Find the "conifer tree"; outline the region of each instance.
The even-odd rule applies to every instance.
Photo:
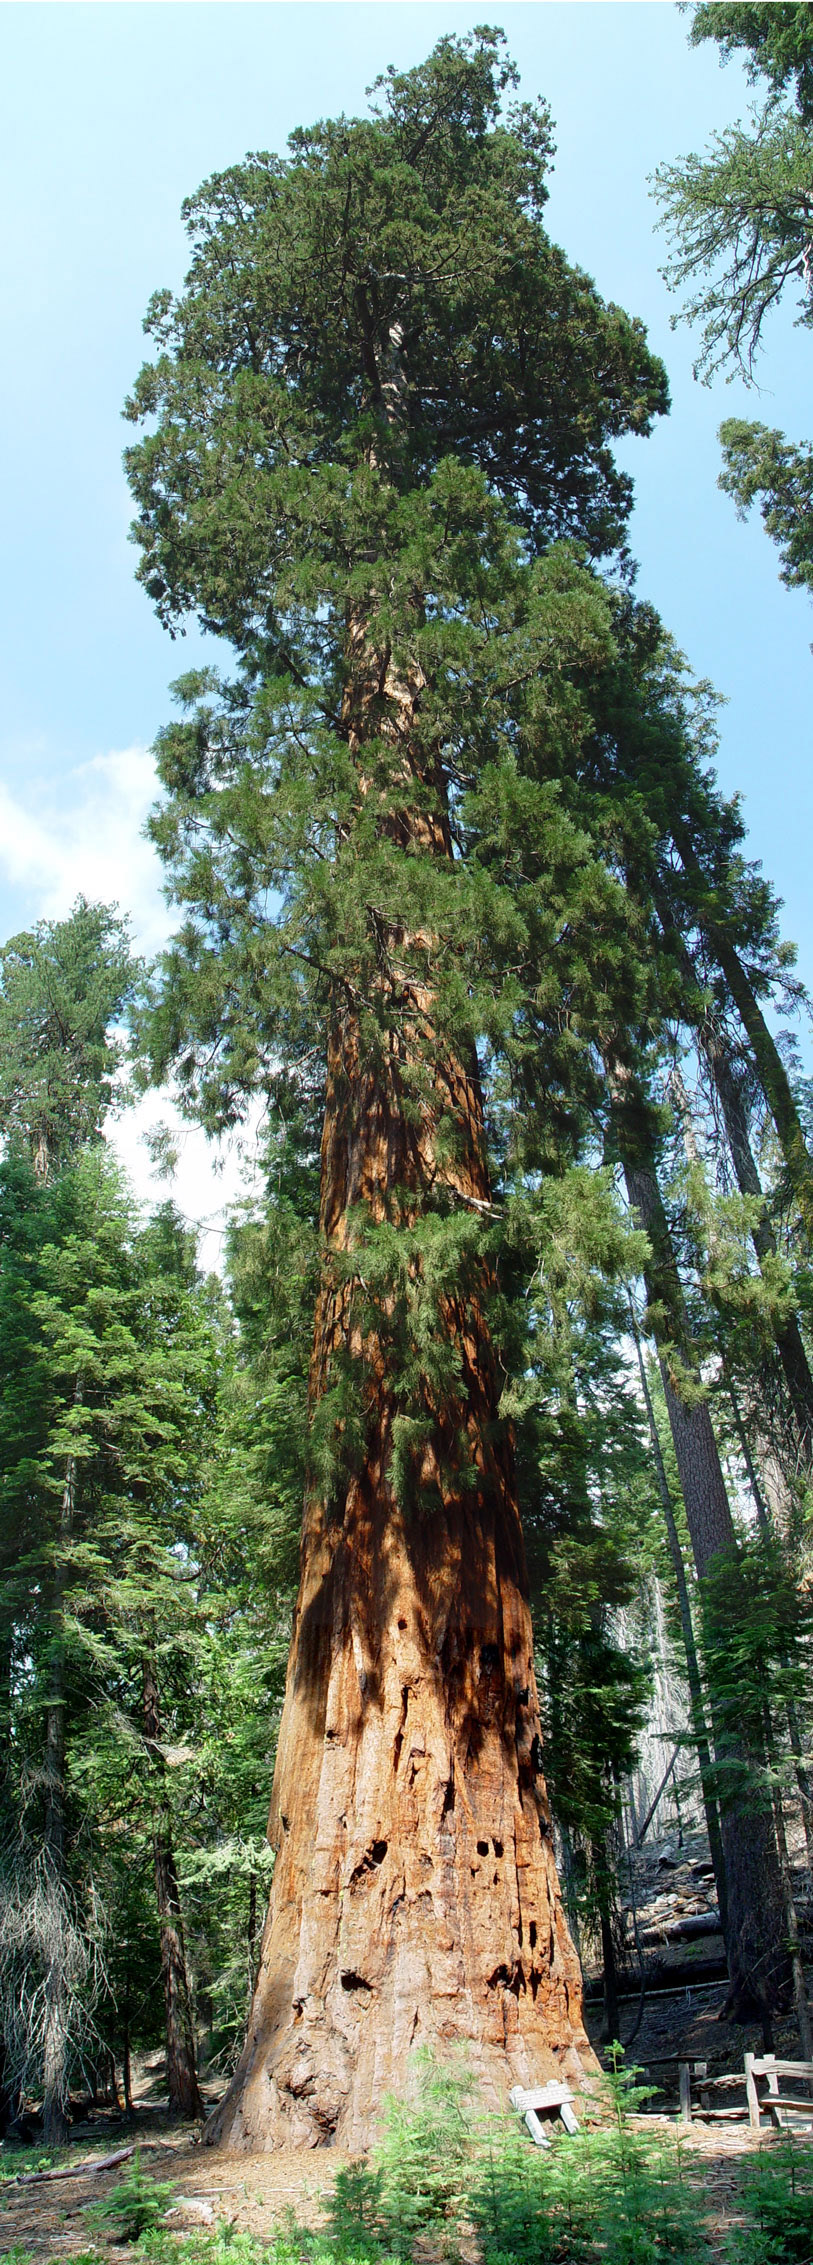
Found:
[[[234,686],[190,685],[192,721],[164,735],[160,758],[166,798],[154,832],[188,916],[168,960],[152,1038],[157,1068],[175,1059],[192,1103],[210,1124],[237,1114],[244,1093],[303,1060],[322,1095],[320,1236],[302,1571],[272,1807],[278,1865],[245,2055],[215,2131],[238,2144],[362,2138],[415,2037],[466,2035],[488,2088],[579,2061],[578,1983],[553,1870],[511,1436],[501,1419],[493,1333],[492,1201],[478,1047],[503,1047],[524,1018],[518,961],[563,938],[562,980],[585,956],[590,928],[608,937],[619,893],[539,776],[522,778],[515,755],[521,698],[535,707],[536,742],[579,736],[580,678],[607,645],[608,607],[588,575],[550,544],[573,535],[597,558],[622,542],[630,485],[612,466],[612,435],[648,427],[666,392],[639,327],[608,306],[548,240],[542,220],[551,131],[544,106],[499,108],[513,81],[494,32],[442,42],[418,71],[387,75],[371,120],[341,120],[292,136],[288,159],[255,158],[208,183],[187,209],[194,255],[185,293],[152,302],[157,358],[139,377],[131,414],[155,423],[129,456],[145,585],[169,623],[191,610],[233,643],[244,663]],[[474,793],[492,836],[508,842],[523,810],[546,815],[548,849],[525,896],[510,845],[497,874],[468,853],[466,799]],[[544,1038],[567,1093],[567,1042],[552,1011]]]
[[[716,1091],[738,1183],[744,1196],[760,1199],[762,1192],[748,1136],[748,1096],[761,1095],[776,1129],[788,1185],[806,1239],[813,1221],[813,1168],[796,1095],[761,1002],[780,1000],[795,1012],[805,995],[792,973],[794,951],[780,937],[777,900],[763,874],[742,855],[744,828],[737,804],[722,801],[710,767],[716,752],[715,697],[709,685],[691,685],[686,664],[650,608],[625,604],[616,614],[615,655],[596,704],[595,763],[597,818],[613,842],[648,941],[653,977],[647,1021],[650,1029],[678,1025],[694,1034]],[[809,1432],[813,1385],[798,1320],[777,1317],[777,1345],[802,1445]],[[762,1206],[753,1212],[754,1247],[761,1264],[772,1264],[770,1222]]]
[[[69,2087],[81,2045],[93,2032],[99,1901],[73,1765],[92,1713],[114,1684],[122,1623],[117,1607],[128,1533],[130,1593],[139,1595],[143,1629],[149,1624],[150,1537],[143,1519],[131,1530],[134,1502],[177,1485],[179,1443],[200,1418],[188,1395],[190,1349],[173,1342],[166,1272],[144,1262],[148,1247],[100,1137],[122,1051],[110,1026],[133,989],[136,971],[116,912],[79,900],[68,921],[43,924],[4,947],[0,1019],[0,1092],[6,1148],[2,1239],[4,1576],[1,1612],[12,1750],[6,1844],[8,1903],[4,1950],[29,1972],[9,1993],[21,2017],[9,2042],[12,2064],[43,2086],[46,2135],[64,2133]],[[187,2113],[198,2107],[191,2022],[176,2015],[187,1997],[171,1847],[159,1817],[155,1833],[155,1870],[167,1995],[170,2099]],[[141,1664],[154,1768],[159,1768],[155,1655],[141,1633]],[[164,1536],[165,1551],[180,1539],[177,1526]]]
[[[25,1145],[40,1179],[89,1140],[99,1137],[124,1049],[113,1028],[133,994],[138,971],[122,920],[114,907],[89,904],[80,896],[66,921],[40,922],[35,930],[14,936],[0,951],[0,1130],[7,1146]]]
[[[650,1324],[658,1346],[660,1368],[696,1570],[701,1582],[727,1564],[732,1573],[738,1559],[735,1528],[658,1179],[656,1124],[635,1073],[616,1055],[610,1067],[614,1132],[633,1216],[648,1236],[649,1254],[644,1266]],[[790,1991],[791,1979],[784,1937],[780,1873],[770,1808],[766,1801],[759,1726],[743,1725],[742,1734],[728,1721],[717,1720],[715,1731],[720,1789],[720,1824],[725,1864],[726,1948],[733,2004],[741,2019],[758,2010],[767,2024]]]
[[[81,1322],[67,1323],[66,1367],[57,1374],[41,1330],[51,1261],[64,1233],[75,1235],[82,1199],[82,1147],[99,1138],[121,1052],[110,1028],[133,991],[136,972],[124,926],[114,910],[79,898],[66,922],[41,922],[35,931],[14,936],[0,954],[0,1126],[6,1151],[5,1193],[23,1204],[20,1220],[6,1213],[4,1306],[13,1365],[7,1378],[6,1473],[7,1509],[17,1512],[6,1530],[6,1590],[2,1617],[11,1709],[11,1677],[26,1623],[32,1642],[43,1750],[39,1777],[42,1789],[39,1849],[21,1875],[21,1816],[9,1816],[8,1860],[22,1885],[23,1909],[35,1913],[41,1954],[29,1944],[23,1958],[37,1965],[41,2012],[45,2126],[48,2137],[59,2138],[64,2129],[73,2034],[79,2018],[74,1982],[86,1963],[82,1936],[74,1922],[66,1859],[66,1722],[70,1668],[67,1601],[78,1511],[77,1488],[87,1445],[85,1337]],[[56,1175],[53,1200],[36,1192]],[[34,1582],[34,1623],[25,1590]],[[28,1361],[19,1361],[26,1338]]]
[[[703,0],[692,8],[691,42],[718,41],[723,62],[736,52],[744,56],[750,81],[764,96],[747,129],[739,121],[716,138],[710,151],[658,169],[655,185],[673,251],[665,277],[674,290],[688,283],[692,291],[678,318],[702,325],[696,376],[727,367],[751,382],[771,311],[788,292],[796,298],[798,324],[808,328],[813,320],[813,199],[810,194],[813,147],[813,27],[809,6],[788,1]],[[758,497],[765,528],[780,546],[782,580],[792,586],[813,584],[813,450],[758,422],[732,417],[720,426],[724,465],[718,484],[733,497],[742,517]]]

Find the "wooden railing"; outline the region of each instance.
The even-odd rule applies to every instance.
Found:
[[[747,2052],[745,2056],[745,2079],[749,2119],[752,2130],[758,2132],[762,2126],[761,2120],[765,2115],[779,2127],[813,2125],[813,2063],[778,2059],[770,2052],[759,2057]],[[805,2083],[808,2088],[808,2097],[789,2093],[786,2086],[791,2081]],[[761,2099],[758,2087],[759,2080],[767,2081],[767,2092]],[[780,2092],[780,2078],[784,2087]]]

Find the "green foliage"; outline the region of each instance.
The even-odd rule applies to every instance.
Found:
[[[41,1831],[43,1706],[53,1659],[61,1659],[64,1694],[67,1896],[78,1955],[84,1942],[93,1971],[100,1928],[107,1993],[94,2011],[101,2042],[118,2051],[154,2045],[161,2037],[160,1969],[153,1873],[153,1835],[159,1806],[189,1884],[190,1944],[201,1992],[208,1993],[215,2048],[232,2054],[243,2023],[270,1868],[264,1830],[286,1645],[289,1590],[280,1564],[275,1589],[257,1580],[257,1558],[246,1557],[246,1523],[260,1530],[257,1473],[241,1466],[234,1408],[237,1370],[220,1288],[199,1278],[188,1236],[169,1207],[143,1226],[104,1149],[80,1151],[43,1187],[23,1158],[11,1157],[0,1173],[0,1336],[3,1346],[1,1487],[6,1510],[0,1628],[10,1671],[1,1688],[12,1731],[4,1787],[8,1910],[42,1912],[29,1856]],[[160,1755],[144,1742],[142,1685],[146,1645],[159,1683],[162,1720]],[[71,1531],[60,1529],[66,1456],[75,1473]],[[35,1989],[40,1957],[28,1945],[29,1996]],[[271,1582],[275,1554],[267,1536],[264,1561]],[[88,1978],[83,2031],[93,2004]]]
[[[751,133],[737,123],[715,137],[708,156],[691,155],[677,165],[657,168],[656,193],[664,209],[663,223],[675,248],[664,273],[671,290],[697,284],[676,319],[701,324],[701,344],[694,371],[709,380],[716,370],[731,364],[750,379],[767,316],[788,285],[799,283],[799,324],[810,327],[813,311],[805,264],[810,231],[809,195],[812,130],[793,115],[768,109]]]
[[[734,2265],[808,2265],[813,2251],[813,2183],[807,2149],[787,2136],[766,2155],[749,2164],[743,2188],[743,2200],[746,2216],[746,2228],[733,2245]]]
[[[664,209],[663,223],[675,248],[665,279],[675,289],[700,279],[699,288],[682,309],[680,319],[703,323],[697,370],[708,377],[720,366],[733,365],[750,379],[765,319],[787,284],[797,277],[801,284],[799,321],[807,325],[813,318],[810,290],[810,171],[813,71],[813,40],[807,7],[712,5],[694,9],[691,39],[719,37],[724,58],[741,45],[751,52],[751,79],[764,74],[772,90],[762,112],[753,114],[750,132],[737,123],[715,138],[709,153],[657,169],[654,191]]]
[[[145,2265],[338,2265],[381,2265],[435,2255],[468,2256],[474,2238],[485,2265],[708,2265],[713,2252],[705,2228],[704,2199],[696,2171],[690,2179],[679,2141],[648,2127],[639,2114],[648,2096],[637,2071],[618,2064],[593,2095],[582,2094],[579,2107],[583,2128],[576,2137],[555,2136],[549,2154],[536,2150],[516,2117],[482,2118],[463,2071],[420,2056],[414,2101],[390,2103],[386,2134],[374,2161],[341,2170],[333,2184],[327,2232],[312,2232],[292,2216],[267,2239],[226,2225],[181,2236],[160,2223],[173,2189],[133,2169],[92,2217],[112,2238],[136,2240]],[[743,2201],[746,2223],[728,2234],[720,2255],[731,2265],[808,2265],[811,2231],[810,2173],[803,2150],[784,2142],[744,2170]]]
[[[412,2242],[420,2235],[439,2230],[459,2218],[465,2209],[471,2145],[472,2081],[465,2064],[439,2063],[428,2049],[421,2049],[414,2055],[411,2072],[413,2098],[390,2098],[385,2102],[383,2132],[375,2157],[379,2181],[379,2212],[390,2242]]]
[[[797,1554],[775,1534],[741,1535],[736,1560],[711,1567],[702,1584],[703,1646],[707,1677],[721,1734],[717,1773],[725,1797],[767,1806],[775,1785],[780,1785],[791,1758],[783,1752],[788,1708],[805,1709],[810,1680],[813,1611],[806,1587],[800,1581]],[[725,1731],[734,1739],[742,1735],[754,1750],[765,1753],[765,1766],[757,1773],[751,1760],[744,1783],[742,1762],[734,1766],[725,1748]]]
[[[795,98],[800,112],[807,120],[813,112],[813,35],[808,0],[740,0],[703,0],[693,7],[690,38],[693,45],[712,38],[719,43],[723,63],[734,53],[744,54],[748,75],[753,83],[760,75],[767,80],[775,96],[785,91],[795,82]]]
[[[646,1659],[621,1647],[613,1626],[613,1614],[629,1603],[642,1576],[657,1557],[651,1474],[636,1401],[618,1344],[626,1322],[623,1285],[640,1263],[644,1240],[621,1215],[609,1173],[580,1164],[559,1176],[511,1188],[502,1255],[502,1281],[507,1294],[516,1265],[519,1294],[507,1309],[501,1350],[509,1375],[502,1401],[515,1422],[518,1470],[530,1580],[547,1784],[554,1815],[584,1857],[582,1913],[596,1914],[595,1864],[617,1819],[620,1784],[633,1764],[637,1729],[644,1715],[650,1682]]]
[[[104,2199],[89,2207],[86,2214],[90,2223],[104,2229],[115,2242],[135,2242],[158,2226],[173,2198],[176,2188],[176,2182],[153,2180],[142,2168],[140,2152],[137,2148],[133,2158]]]
[[[654,183],[673,253],[664,275],[671,289],[691,288],[677,319],[700,324],[701,345],[694,373],[709,378],[721,367],[752,380],[767,318],[788,287],[797,287],[798,323],[806,328],[813,324],[811,163],[813,159],[813,28],[807,4],[742,4],[739,0],[706,0],[692,10],[691,41],[718,40],[724,62],[734,52],[744,51],[751,83],[768,81],[768,99],[746,129],[738,122],[715,138],[710,151],[658,169]],[[791,586],[811,583],[811,452],[760,424],[732,418],[720,427],[724,466],[719,485],[734,497],[741,516],[759,496],[763,524],[780,548],[783,580]]]
[[[98,1134],[112,1098],[115,1076],[123,1058],[123,1042],[111,1029],[132,997],[139,969],[131,954],[126,923],[114,908],[89,904],[80,896],[67,921],[39,922],[35,930],[12,937],[0,954],[0,1129],[7,1144],[23,1142],[42,1177],[51,1165]]]
[[[740,516],[745,517],[752,503],[758,499],[764,528],[779,547],[782,562],[781,577],[788,587],[804,586],[813,589],[813,450],[788,442],[780,431],[755,422],[729,418],[720,428],[724,465],[718,485],[734,498]]]
[[[423,66],[380,80],[373,118],[330,121],[292,135],[287,159],[259,155],[210,180],[185,207],[194,256],[183,297],[158,292],[147,317],[159,354],[141,373],[129,408],[134,420],[156,419],[154,431],[128,453],[144,581],[165,620],[194,607],[239,645],[253,634],[292,681],[313,680],[334,630],[313,612],[326,564],[343,574],[342,605],[383,548],[398,555],[398,494],[425,488],[444,461],[477,468],[492,491],[511,501],[539,542],[581,530],[598,550],[615,546],[629,502],[629,485],[613,468],[606,440],[626,428],[645,431],[665,400],[664,372],[646,352],[640,327],[600,301],[588,281],[550,244],[541,222],[552,136],[545,105],[500,105],[516,79],[498,31],[482,29],[462,39],[443,37]],[[386,462],[390,494],[377,474]]]
[[[669,2258],[676,2265],[702,2265],[708,2254],[695,2201],[685,2182],[678,2150],[634,2121],[650,2092],[621,2064],[578,2106],[584,2127],[576,2137],[555,2137],[550,2154],[536,2149],[516,2117],[486,2117],[464,2072],[423,2053],[412,2060],[418,2095],[409,2102],[389,2103],[385,2135],[371,2165],[338,2175],[331,2210],[332,2247],[341,2258],[424,2254],[426,2244],[457,2257],[475,2234],[485,2265],[590,2265],[601,2257],[611,2265],[653,2265]]]
[[[0,2143],[0,2181],[13,2181],[19,2176],[52,2169],[61,2158],[61,2153],[53,2149],[45,2150],[15,2142],[10,2148],[7,2143]]]

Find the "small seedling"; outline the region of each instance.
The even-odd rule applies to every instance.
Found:
[[[90,2222],[108,2230],[114,2240],[124,2243],[137,2241],[143,2233],[155,2231],[175,2193],[175,2182],[153,2181],[142,2170],[139,2153],[137,2149],[134,2158],[106,2198],[88,2208],[87,2217]]]

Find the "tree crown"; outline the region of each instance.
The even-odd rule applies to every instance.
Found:
[[[137,967],[132,957],[126,923],[112,906],[90,905],[80,895],[67,921],[40,921],[34,930],[12,937],[0,952],[0,1127],[7,1142],[23,1139],[41,1173],[98,1134],[110,1101],[123,1050],[112,1028],[134,989]]]
[[[501,56],[501,35],[484,29],[461,40],[445,37],[417,71],[386,74],[371,119],[336,119],[293,134],[286,159],[259,153],[209,180],[184,208],[194,254],[183,294],[157,293],[146,319],[159,353],[142,371],[126,411],[133,421],[155,420],[152,431],[126,455],[139,513],[134,535],[142,549],[141,577],[168,623],[192,609],[241,646],[280,608],[292,545],[319,555],[338,544],[348,562],[381,546],[382,524],[354,523],[354,482],[377,467],[390,488],[414,489],[450,454],[479,469],[491,489],[508,501],[535,544],[575,533],[598,555],[619,545],[631,499],[630,481],[614,467],[608,442],[626,430],[645,432],[668,401],[663,367],[647,350],[641,325],[600,299],[590,281],[549,241],[541,221],[552,136],[545,104],[500,104],[515,75]]]

